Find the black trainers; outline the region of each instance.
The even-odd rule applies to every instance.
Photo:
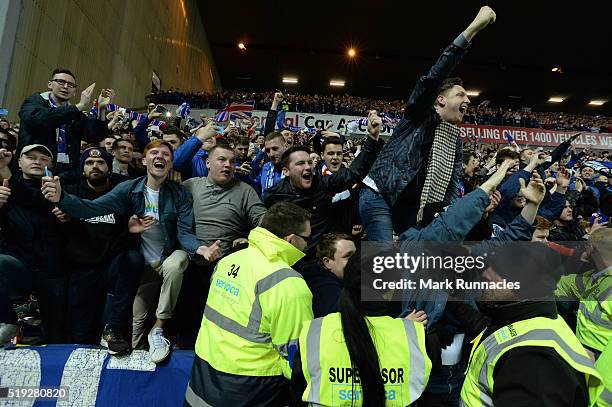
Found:
[[[130,353],[131,349],[131,346],[129,342],[125,340],[121,334],[113,331],[108,327],[104,329],[100,343],[103,347],[107,348],[109,355],[124,355]]]

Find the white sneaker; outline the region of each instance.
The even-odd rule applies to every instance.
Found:
[[[11,343],[12,339],[16,336],[19,330],[17,325],[5,323],[0,323],[0,345],[5,344]]]
[[[153,328],[148,335],[149,348],[149,352],[150,358],[153,363],[159,363],[166,359],[170,353],[170,341],[163,336],[163,328]]]

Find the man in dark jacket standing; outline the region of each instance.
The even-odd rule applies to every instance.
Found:
[[[74,106],[69,103],[70,99],[75,95],[77,86],[74,74],[66,69],[54,69],[48,84],[48,92],[33,94],[25,100],[19,112],[20,119],[19,142],[16,153],[19,157],[23,146],[34,144],[41,144],[45,146],[52,152],[56,175],[71,172],[73,178],[80,179],[78,171],[81,140],[89,142],[97,142],[103,139],[108,132],[105,120],[105,108],[110,102],[114,92],[108,89],[103,89],[98,100],[98,119],[93,119],[84,115],[81,111],[90,109],[95,83],[86,88],[81,94],[79,102]]]
[[[364,181],[367,188],[362,189],[360,197],[360,212],[369,240],[391,241],[394,228],[398,235],[421,221],[424,207],[429,204],[450,204],[460,196],[460,183],[462,166],[461,145],[458,126],[461,122],[470,102],[459,78],[446,79],[462,58],[474,36],[488,25],[495,21],[496,15],[490,7],[486,6],[481,8],[475,19],[443,52],[439,59],[426,75],[419,78],[408,100],[403,117]]]
[[[292,202],[305,209],[311,213],[312,237],[304,251],[309,255],[314,256],[314,248],[323,234],[329,232],[331,225],[329,221],[332,205],[332,200],[334,195],[350,188],[355,184],[360,182],[367,173],[384,143],[379,139],[381,124],[381,119],[377,116],[376,111],[370,111],[368,127],[369,136],[360,153],[349,168],[341,168],[334,174],[325,177],[320,171],[315,171],[308,148],[300,146],[293,147],[284,152],[281,160],[285,177],[278,184],[263,193],[263,202],[268,208],[278,202]]]

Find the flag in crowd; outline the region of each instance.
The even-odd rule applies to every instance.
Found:
[[[232,102],[227,105],[224,109],[218,111],[215,117],[216,121],[220,122],[224,122],[229,120],[233,117],[235,117],[243,119],[247,118],[251,118],[254,109],[255,101],[245,101],[243,102]]]

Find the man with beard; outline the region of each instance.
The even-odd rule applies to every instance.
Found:
[[[275,92],[271,107],[267,114],[264,125],[263,136],[263,144],[260,136],[256,137],[260,150],[253,162],[253,170],[256,175],[255,184],[257,184],[257,189],[261,196],[266,189],[278,184],[284,177],[281,162],[281,158],[283,154],[291,145],[287,144],[291,132],[287,130],[283,130],[279,132],[274,131],[277,122],[278,114],[278,106],[285,96],[280,92]],[[267,158],[269,161],[262,164],[263,160]]]
[[[312,236],[305,251],[307,254],[314,255],[313,250],[323,234],[329,232],[330,225],[328,221],[334,195],[347,189],[360,182],[367,173],[384,143],[379,138],[382,121],[375,111],[370,111],[368,119],[368,130],[369,136],[361,152],[348,169],[340,167],[335,174],[325,176],[313,168],[310,152],[307,148],[299,146],[292,147],[283,153],[282,160],[283,172],[285,177],[279,184],[265,191],[263,195],[263,201],[267,208],[278,202],[292,202],[312,213]]]
[[[124,339],[129,330],[132,313],[132,306],[144,267],[144,259],[137,249],[137,238],[129,236],[126,217],[111,213],[86,219],[72,219],[57,209],[56,215],[60,221],[65,222],[66,237],[66,269],[71,271],[68,289],[71,340],[76,343],[93,344],[100,341],[100,322],[108,292],[113,293],[108,299],[109,314],[106,321],[101,343],[113,355],[121,355],[129,352],[132,344]],[[81,198],[93,200],[106,194],[127,178],[109,171],[113,161],[113,157],[100,147],[93,147],[85,150],[80,159],[83,176],[81,184],[65,185],[65,191]]]
[[[253,160],[249,157],[250,147],[250,142],[248,137],[241,136],[236,140],[234,149],[235,155],[234,159],[235,161],[235,165],[234,176],[238,179],[252,186],[258,192],[260,184],[253,178]]]
[[[201,255],[206,261],[213,261],[221,256],[217,245],[213,244],[209,247],[200,245],[193,231],[193,206],[188,192],[180,185],[168,179],[169,173],[172,166],[172,147],[164,140],[157,140],[148,144],[144,150],[143,163],[148,171],[146,176],[121,183],[108,193],[94,200],[82,199],[62,191],[59,177],[43,177],[43,195],[50,201],[56,203],[63,212],[73,217],[90,218],[112,213],[126,217],[137,216],[132,222],[131,231],[140,234],[140,249],[147,265],[134,304],[132,346],[136,347],[140,345],[146,331],[146,322],[151,309],[157,305],[156,315],[157,319],[148,335],[149,351],[152,362],[158,363],[166,359],[170,353],[170,343],[164,336],[164,328],[168,320],[172,318],[183,279],[183,273],[188,266],[189,256]]]

